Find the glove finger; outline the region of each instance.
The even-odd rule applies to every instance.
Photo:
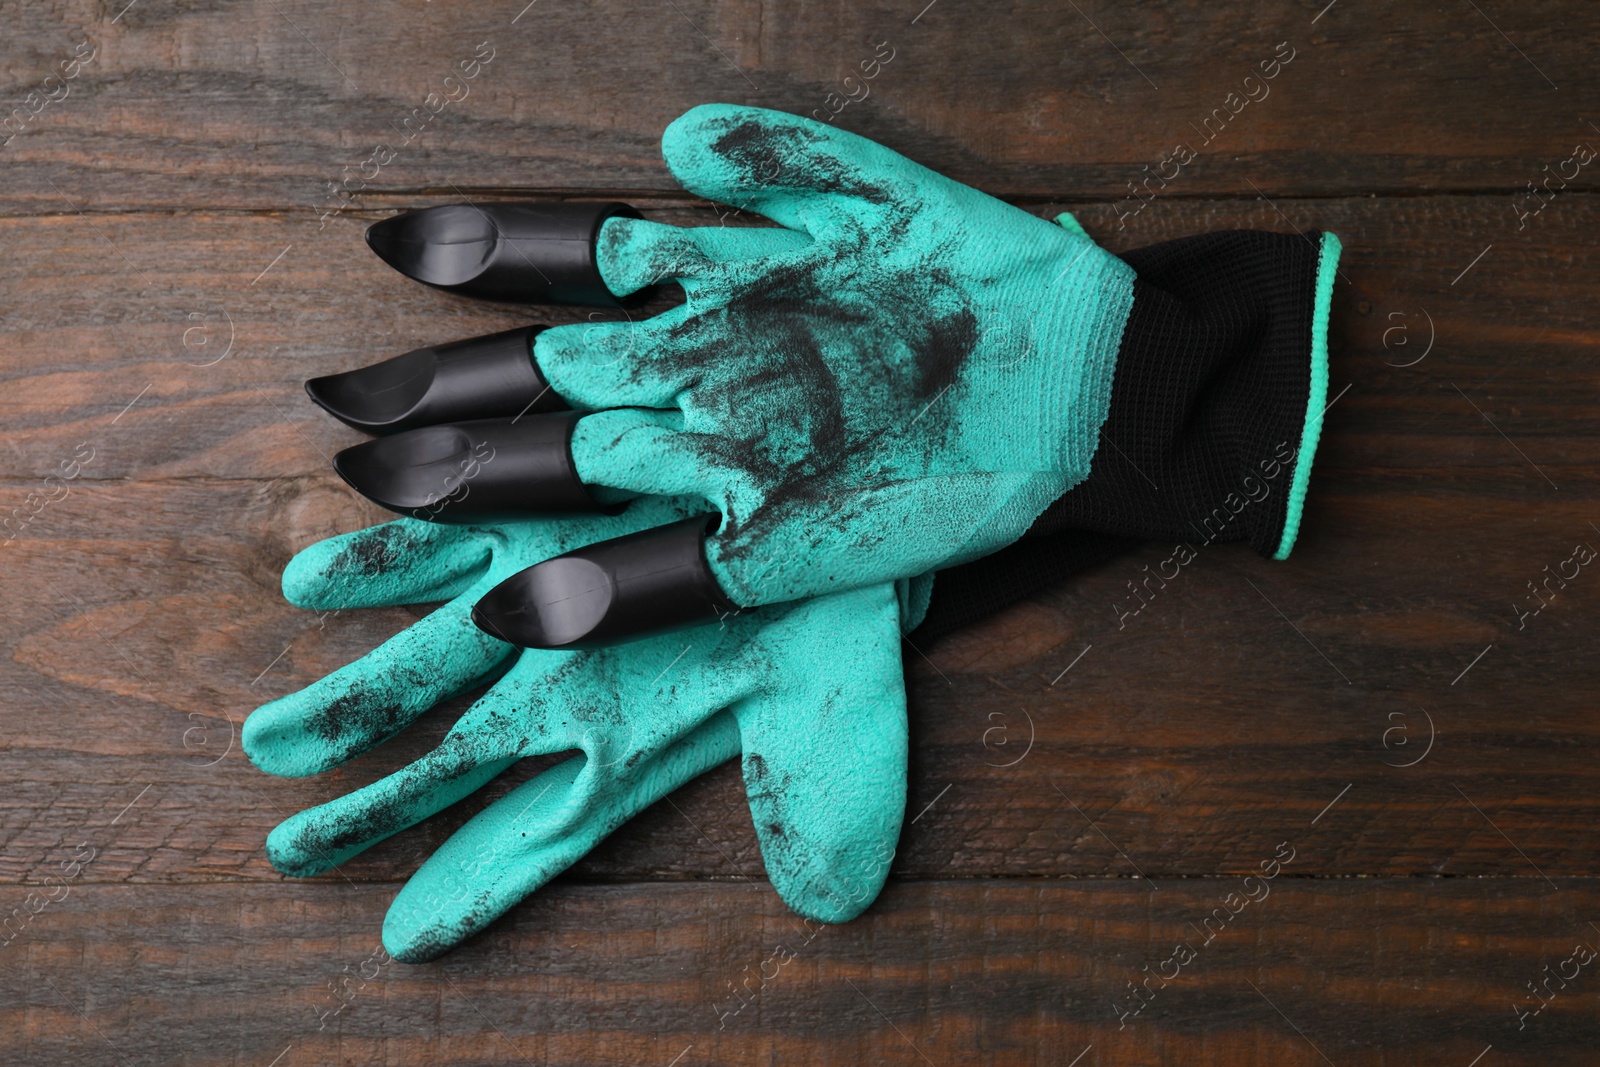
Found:
[[[470,794],[521,757],[592,746],[593,739],[586,736],[581,683],[553,684],[555,671],[575,658],[531,650],[522,655],[510,671],[460,718],[442,743],[424,757],[380,781],[321,806],[299,813],[278,826],[268,838],[268,854],[275,867],[284,873],[303,877],[322,873],[381,840],[411,826]],[[605,732],[606,738],[622,739],[615,729]]]
[[[905,811],[908,744],[903,671],[900,658],[899,603],[892,584],[807,600],[778,624],[787,634],[767,635],[774,647],[791,651],[793,660],[778,667],[782,686],[734,707],[741,734],[744,775],[752,816],[768,874],[777,892],[795,912],[818,921],[837,923],[854,918],[876,898],[888,874]]]
[[[326,872],[381,841],[467,797],[517,761],[517,754],[493,756],[479,738],[453,733],[439,747],[407,767],[375,783],[320,806],[302,811],[278,825],[267,838],[266,852],[275,869],[290,876],[309,877]]]
[[[619,409],[587,415],[572,432],[571,454],[578,477],[600,499],[623,499],[632,494],[653,498],[700,499],[723,516],[721,528],[706,537],[706,559],[727,597],[746,608],[823,592],[835,574],[885,574],[879,542],[841,547],[829,541],[826,525],[773,525],[739,507],[739,501],[758,499],[758,493],[747,493],[750,465],[770,469],[781,461],[763,441],[739,450],[738,443],[720,442],[714,436],[683,431],[683,415],[671,411]],[[782,553],[772,549],[774,530],[786,536]],[[902,514],[883,508],[881,515]]]
[[[691,295],[725,286],[731,278],[749,272],[747,261],[793,249],[811,243],[807,235],[782,228],[729,227],[725,226],[683,227],[619,216],[608,220],[602,228],[596,251],[600,272],[609,290],[621,296],[660,282],[677,282]]]
[[[887,148],[844,130],[810,119],[764,109],[723,104],[705,104],[692,109],[671,123],[663,133],[662,154],[669,168],[684,188],[709,199],[755,210],[788,228],[816,233],[820,222],[836,215],[840,206],[858,210],[865,206],[915,203],[918,187],[927,187],[933,173]]]
[[[481,583],[395,636],[365,656],[301,690],[261,706],[248,717],[241,731],[242,746],[250,760],[264,772],[289,777],[306,776],[334,767],[386,740],[438,703],[484,683],[516,653],[513,647],[481,631],[470,619],[471,607],[488,583]]]
[[[719,714],[655,759],[633,769],[628,777],[588,799],[582,818],[573,823],[563,816],[586,759],[575,757],[529,781],[476,816],[435,852],[396,897],[385,919],[383,946],[393,958],[413,963],[431,960],[480,930],[579,859],[625,821],[686,782],[738,753],[738,731],[730,715]],[[564,826],[561,832],[550,834],[543,827]]]
[[[489,566],[494,540],[478,527],[450,526],[403,518],[366,529],[325,539],[298,552],[285,567],[282,582],[285,598],[297,606],[317,610],[352,609],[447,600],[460,594]]]
[[[769,612],[760,619],[748,615],[729,619],[725,625],[696,627],[633,641],[622,647],[575,652],[525,649],[514,667],[456,727],[503,738],[523,756],[575,752],[583,754],[583,772],[572,788],[574,803],[581,807],[618,776],[630,775],[634,766],[651,762],[720,711],[734,705],[763,684],[770,672],[771,657],[757,636],[765,619],[781,617],[781,612]]]
[[[570,445],[575,470],[583,484],[641,495],[711,499],[719,495],[728,473],[697,446],[705,439],[701,435],[684,433],[681,413],[648,409],[613,409],[586,416],[575,426]]]
[[[538,335],[534,347],[535,360],[552,387],[575,408],[593,410],[630,406],[654,408],[675,408],[678,396],[696,376],[694,361],[688,354],[696,350],[699,342],[687,334],[695,312],[687,302],[646,320],[572,324],[546,329]]]

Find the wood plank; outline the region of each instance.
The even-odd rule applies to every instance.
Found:
[[[799,926],[765,890],[736,885],[556,887],[443,960],[415,967],[386,961],[375,936],[393,886],[77,887],[34,919],[6,950],[0,974],[0,1064],[81,1063],[290,1066],[335,1062],[500,1064],[721,1063],[1067,1065],[1278,1063],[1359,1065],[1468,1064],[1491,1048],[1484,1064],[1592,1063],[1600,1035],[1593,965],[1565,964],[1576,946],[1598,944],[1590,923],[1600,888],[1590,879],[1548,885],[1504,879],[1311,880],[1287,872],[1336,840],[1320,828],[1298,827],[1290,845],[1298,856],[1273,882],[1208,879],[1148,886],[1137,882],[895,884],[865,918],[838,928]],[[1143,1009],[1132,1015],[1128,984],[1177,965],[1173,953],[1185,942],[1193,953],[1166,984],[1152,978]],[[1230,891],[1262,898],[1209,927],[1209,943],[1198,927]],[[1253,866],[1280,848],[1265,832],[1241,856]],[[1526,987],[1559,969],[1542,1012]]]
[[[854,95],[835,120],[959,178],[1004,195],[1122,198],[1150,170],[1176,174],[1163,196],[1251,195],[1251,183],[1277,196],[1522,189],[1596,135],[1583,119],[1600,111],[1600,87],[1587,71],[1600,16],[1591,6],[1539,0],[1493,11],[1405,4],[1373,19],[1357,5],[1181,2],[1150,9],[1036,4],[997,12],[986,6],[874,0],[846,5],[704,0],[677,4],[440,4],[409,0],[354,22],[344,10],[298,0],[243,9],[211,0],[177,6],[60,0],[19,12],[7,30],[8,181],[0,192],[0,212],[217,207],[336,209],[350,195],[369,205],[420,192],[626,189],[637,194],[675,190],[658,157],[659,133],[674,116],[703,101],[738,101],[806,114]],[[1199,153],[1187,166],[1157,167],[1183,143]],[[1269,81],[1258,76],[1275,55],[1293,56]],[[1573,187],[1596,188],[1591,166]]]
[[[1594,165],[1531,217],[1525,187],[1600,136],[1600,85],[1588,72],[1600,9],[1565,2],[1370,9],[1348,4],[991,5],[680,0],[671,4],[386,4],[374,19],[296,0],[254,6],[53,0],[8,11],[0,134],[9,179],[0,190],[0,422],[5,428],[0,648],[0,1064],[697,1063],[1534,1065],[1600,1062],[1592,952],[1600,950],[1594,640],[1600,602],[1582,574],[1519,622],[1530,584],[1600,536]],[[1228,226],[1339,231],[1347,249],[1335,306],[1333,394],[1305,530],[1289,564],[1209,547],[1134,617],[1128,587],[1171,553],[1155,544],[947,639],[906,648],[913,728],[910,805],[889,888],[864,918],[837,928],[800,924],[766,885],[737,774],[724,766],[642,815],[551,887],[439,963],[405,967],[379,953],[381,918],[400,882],[466,818],[552,761],[529,761],[471,800],[316,881],[283,880],[263,860],[262,839],[279,818],[383,775],[435,744],[467,701],[453,702],[377,753],[309,781],[262,776],[237,751],[236,726],[251,708],[355,658],[424,609],[312,615],[281,603],[282,563],[307,542],[383,518],[327,472],[327,456],[359,438],[314,411],[299,381],[419,345],[527,322],[528,309],[490,309],[410,285],[369,257],[359,229],[389,212],[474,195],[628,196],[661,221],[713,225],[719,214],[680,193],[658,158],[660,128],[693,103],[730,100],[807,113],[886,40],[895,56],[837,122],[1043,215],[1070,208],[1113,250]],[[1209,143],[1195,129],[1284,40],[1295,58]],[[1146,203],[1128,189],[1182,140],[1200,155]],[[86,38],[95,53],[56,101],[32,96]],[[429,115],[424,98],[489,50],[462,98]],[[1151,977],[1182,943],[1192,954],[1172,981]],[[379,143],[397,146],[393,160],[359,174]]]
[[[1600,208],[1587,196],[1558,201],[1519,239],[1499,198],[1421,197],[1415,199],[1159,204],[1121,231],[1105,205],[1081,213],[1115,248],[1227,226],[1326,226],[1344,234],[1349,251],[1335,308],[1334,390],[1351,385],[1330,410],[1303,541],[1290,564],[1266,563],[1231,545],[1210,549],[1137,618],[1117,626],[1129,583],[1170,553],[1157,545],[909,657],[914,730],[910,826],[895,870],[906,877],[1021,875],[1213,875],[1234,869],[1240,840],[1260,829],[1303,823],[1340,797],[1323,822],[1342,844],[1305,862],[1319,873],[1587,875],[1600,826],[1591,695],[1600,681],[1591,648],[1600,603],[1581,578],[1521,630],[1511,606],[1593,530],[1600,396],[1589,296],[1600,266],[1591,238]],[[416,616],[402,609],[321,619],[280,602],[277,577],[290,553],[317,538],[379,519],[326,472],[326,455],[359,438],[313,410],[298,383],[411,346],[511,326],[519,317],[412,286],[371,261],[352,218],[302,247],[303,216],[234,214],[6,219],[0,289],[24,296],[7,318],[4,411],[11,457],[0,487],[10,509],[86,442],[96,458],[2,550],[10,592],[3,619],[8,726],[0,766],[0,880],[30,880],[76,832],[142,795],[94,871],[107,882],[273,878],[259,845],[278,819],[397,767],[443,735],[450,708],[383,752],[322,778],[288,783],[257,774],[227,742],[249,709],[348,662]],[[760,876],[759,858],[735,775],[725,769],[632,824],[578,870],[586,880]],[[392,879],[406,873],[476,806],[470,803],[348,865],[351,879]],[[217,349],[182,342],[192,308],[231,314],[236,345],[222,362],[202,367]],[[705,209],[671,208],[657,218],[713,222]],[[1404,368],[1420,351],[1429,318],[1439,338],[1428,358]],[[1438,739],[1422,764],[1400,768],[1425,750],[1430,715]]]
[[[43,479],[85,441],[98,452],[84,479],[171,477],[282,478],[321,475],[331,453],[361,437],[321,416],[300,389],[303,378],[361,365],[407,348],[536,321],[572,322],[616,313],[484,305],[417,286],[375,261],[359,236],[368,219],[344,218],[319,234],[304,214],[198,213],[173,217],[144,215],[0,219],[0,237],[11,252],[0,265],[0,290],[15,295],[3,327],[8,353],[1,404],[13,441],[6,477]],[[1518,441],[1555,485],[1583,482],[1596,468],[1595,331],[1586,307],[1600,259],[1589,236],[1600,221],[1600,202],[1576,196],[1552,203],[1521,235],[1502,197],[1426,197],[1368,200],[1156,202],[1120,230],[1115,207],[1074,203],[1040,205],[1040,215],[1070,209],[1114,252],[1182,235],[1227,228],[1334,229],[1347,245],[1334,305],[1334,390],[1353,386],[1338,404],[1318,470],[1357,470],[1382,478],[1466,477],[1503,495],[1546,483],[1482,422],[1474,404]],[[712,210],[673,207],[647,213],[662,222],[716,224]]]
[[[908,873],[1218,873],[1241,832],[1315,814],[1355,782],[1330,819],[1348,838],[1325,871],[1535,874],[1492,827],[1499,826],[1548,873],[1583,873],[1596,848],[1592,708],[1595,660],[1582,653],[1598,619],[1595,603],[1576,589],[1519,636],[1500,598],[1542,559],[1532,548],[1460,567],[1451,546],[1489,526],[1538,532],[1518,504],[1407,530],[1426,499],[1383,500],[1348,493],[1324,506],[1341,536],[1318,538],[1292,566],[1273,565],[1224,546],[1212,550],[1123,631],[1112,607],[1161,551],[1152,549],[1057,590],[910,659],[914,730],[912,817],[900,868]],[[105,489],[115,507],[82,516],[127,515],[121,527],[11,545],[19,575],[38,575],[37,599],[18,599],[6,624],[16,651],[5,669],[14,729],[0,761],[8,779],[0,876],[22,879],[92,813],[118,809],[153,782],[136,838],[100,865],[104,878],[269,877],[258,844],[281,817],[393,769],[437,740],[452,718],[442,713],[385,750],[326,777],[288,783],[260,776],[229,745],[233,726],[259,701],[315,680],[412,620],[403,609],[321,619],[278,602],[275,573],[288,548],[137,529],[163,506],[183,521],[215,511],[263,530],[278,507],[266,491],[230,495],[211,483],[169,482],[158,495]],[[760,872],[737,777],[723,773],[677,799],[689,821],[668,806],[631,828],[594,864],[594,877],[725,875]],[[416,864],[473,806],[352,864],[351,877],[389,877]],[[1401,770],[1427,743],[1425,710],[1441,736],[1421,766]],[[1581,511],[1547,505],[1538,522],[1582,523]],[[1456,686],[1449,683],[1491,641],[1499,644]],[[1094,647],[1059,684],[1050,684],[1091,643]],[[1444,562],[1419,574],[1418,559]]]

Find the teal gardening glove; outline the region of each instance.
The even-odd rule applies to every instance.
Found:
[[[842,922],[876,894],[904,807],[904,716],[896,641],[927,605],[927,583],[883,585],[731,618],[724,629],[660,637],[599,653],[517,653],[465,623],[472,599],[512,571],[596,541],[660,527],[721,500],[723,530],[707,544],[709,558],[751,559],[755,578],[716,573],[726,587],[770,578],[751,557],[716,552],[715,543],[764,524],[738,523],[727,502],[747,499],[780,518],[840,504],[837,486],[892,461],[918,468],[905,428],[847,401],[865,394],[920,423],[960,385],[968,359],[913,413],[893,392],[919,382],[914,353],[946,348],[933,328],[888,343],[883,367],[858,363],[856,378],[835,376],[826,359],[839,317],[798,299],[806,286],[781,271],[758,290],[778,306],[743,310],[779,332],[790,316],[800,358],[792,368],[756,337],[749,383],[717,365],[691,374],[668,411],[603,411],[580,420],[571,451],[596,495],[615,500],[666,489],[688,494],[679,502],[640,498],[620,518],[442,528],[405,521],[311,547],[290,565],[284,589],[296,603],[325,608],[457,598],[374,654],[301,693],[260,709],[246,727],[246,750],[265,770],[313,774],[377,743],[434,703],[510,669],[431,757],[357,794],[287,821],[268,845],[275,863],[291,873],[315,874],[469,793],[523,754],[581,748],[586,752],[490,807],[434,856],[395,902],[385,940],[398,959],[425,959],[477,929],[578,857],[633,812],[742,748],[758,836],[779,893],[802,914]],[[1122,415],[1106,423],[1129,470],[1101,463],[1082,489],[1055,500],[1028,541],[949,572],[945,629],[1128,547],[1127,536],[1176,536],[1227,494],[1276,440],[1305,436],[1291,463],[1296,489],[1232,520],[1223,540],[1246,536],[1264,552],[1285,555],[1297,524],[1325,387],[1326,305],[1337,244],[1329,234],[1308,255],[1276,235],[1240,233],[1171,243],[1136,254],[1146,314],[1124,329],[1117,381]],[[640,326],[562,327],[539,334],[534,359],[571,400],[585,373],[643,389],[666,364],[629,348],[640,339],[747,331],[713,301],[696,326],[694,283],[731,289],[730,277],[806,252],[818,239],[792,230],[680,230],[616,218],[601,233],[599,261],[617,293],[669,275],[691,290],[690,304]],[[853,693],[872,754],[860,769],[837,758],[859,735],[812,729],[812,717],[839,705],[832,693]],[[985,450],[945,424],[922,468]],[[1007,328],[986,338],[1021,361],[1046,362],[1034,334]],[[756,459],[706,476],[673,449],[690,447]],[[596,457],[624,458],[638,442],[637,482],[595,476]],[[841,506],[837,525],[806,542],[827,552],[840,528],[886,516]],[[817,382],[836,387],[831,410],[784,405]],[[875,422],[901,453],[881,458],[849,425]],[[894,558],[896,549],[863,533],[846,558]],[[908,477],[906,492],[971,485],[970,476]],[[687,426],[737,426],[754,453]],[[1260,306],[1241,310],[1218,293],[1241,280]],[[787,675],[832,664],[836,678],[820,687]],[[1062,232],[1082,257],[1101,256],[1072,225]],[[790,486],[780,501],[738,494],[761,486]],[[622,421],[614,439],[585,442],[608,418]],[[773,459],[765,462],[766,440],[753,410],[773,423]],[[712,669],[719,658],[740,662],[741,680]],[[1013,210],[932,175],[977,203]],[[771,113],[699,108],[673,129],[704,113]],[[565,371],[550,371],[562,351],[574,353]],[[664,682],[684,672],[693,684],[669,689]],[[732,488],[720,499],[712,482],[726,475]],[[780,794],[789,818],[768,819]],[[794,423],[806,438],[785,453]],[[417,662],[442,665],[436,676],[416,670]],[[1162,494],[1149,475],[1183,492]],[[666,694],[660,704],[626,690]],[[906,536],[925,545],[926,528]]]
[[[619,296],[663,279],[681,283],[687,302],[646,322],[556,327],[538,335],[534,357],[554,390],[574,407],[595,412],[578,422],[571,445],[578,476],[602,492],[699,496],[719,510],[723,522],[704,545],[711,570],[733,601],[748,607],[901,578],[984,556],[1018,539],[1045,508],[1087,475],[1107,407],[1119,339],[1133,300],[1133,270],[1083,236],[956,183],[864,138],[804,118],[753,108],[705,104],[677,119],[663,134],[664,159],[678,180],[696,195],[757,210],[791,231],[780,244],[770,230],[684,229],[620,217],[607,221],[596,247],[600,273]]]
[[[699,499],[717,518],[703,545],[706,568],[722,595],[702,599],[660,626],[706,617],[701,605],[751,607],[909,578],[988,555],[1021,537],[1041,512],[1087,475],[1107,408],[1121,331],[1133,302],[1133,270],[1072,227],[1057,226],[939,175],[871,141],[809,120],[758,109],[707,104],[674,121],[662,138],[666,163],[689,191],[760,211],[780,227],[684,229],[616,215],[598,227],[591,256],[606,291],[620,298],[662,281],[681,284],[687,302],[645,321],[570,325],[539,331],[531,355],[551,394],[582,414],[548,436],[571,462],[536,465],[569,471],[601,506],[645,495]],[[384,221],[368,232],[373,249],[425,278],[441,263],[469,260],[467,230],[487,234],[491,245],[519,247],[488,209],[459,205]],[[591,632],[545,626],[538,611],[523,611],[525,627],[499,629],[518,644],[551,648],[630,636],[599,604]],[[571,605],[573,562],[530,571],[532,599]],[[427,464],[436,447],[390,438],[361,453]],[[538,509],[543,487],[524,482],[529,508]],[[481,293],[513,291],[500,276]],[[343,468],[359,487],[363,478],[354,461]],[[396,495],[368,492],[391,507]]]
[[[575,546],[690,514],[679,501],[647,498],[616,517],[449,527],[405,519],[317,543],[294,557],[284,573],[284,594],[299,606],[325,610],[448,600],[445,605],[360,660],[251,714],[242,733],[245,751],[258,768],[295,777],[329,769],[384,741],[440,701],[497,679],[433,752],[379,782],[286,820],[268,837],[268,855],[276,868],[299,877],[319,874],[474,792],[524,756],[578,750],[583,753],[535,777],[475,816],[427,861],[396,898],[384,925],[384,946],[394,958],[415,963],[436,956],[477,931],[588,852],[620,824],[689,780],[740,753],[756,831],[774,888],[796,912],[818,921],[846,922],[872,902],[886,877],[905,807],[906,723],[899,646],[901,626],[916,621],[911,587],[880,585],[728,619],[725,623],[590,652],[518,650],[477,629],[467,616],[480,593],[509,572]]]
[[[1339,243],[1324,233],[1307,256],[1285,258],[1277,234],[1223,248],[1176,278],[1178,298],[1144,283],[1133,265],[1100,249],[1067,216],[1059,226],[952,181],[864,138],[793,115],[730,105],[704,105],[675,120],[662,136],[665,163],[690,192],[763,213],[779,228],[680,228],[600,211],[592,238],[592,268],[605,295],[623,298],[664,280],[681,285],[686,302],[648,320],[544,328],[531,342],[542,399],[575,408],[549,436],[562,460],[541,465],[564,471],[601,505],[649,494],[698,498],[717,515],[702,544],[706,581],[685,581],[676,618],[632,610],[621,582],[572,576],[612,573],[601,544],[514,576],[478,606],[484,623],[522,646],[580,647],[750,607],[955,568],[1012,546],[1089,474],[1108,412],[1113,379],[1133,337],[1140,357],[1182,364],[1194,338],[1216,353],[1269,336],[1290,345],[1300,378],[1271,392],[1317,414],[1297,435],[1314,446],[1325,380],[1326,305]],[[500,296],[556,290],[556,280],[524,257],[550,243],[510,232],[533,207],[456,205],[397,216],[368,230],[373,249],[411,276],[446,286],[440,263],[494,264],[463,292]],[[528,508],[572,496],[559,479],[521,483]],[[628,546],[644,558],[680,535],[659,529]],[[373,453],[430,456],[432,447],[390,439]],[[1301,500],[1311,449],[1299,454],[1293,482]],[[1237,283],[1217,293],[1191,283],[1215,277]]]

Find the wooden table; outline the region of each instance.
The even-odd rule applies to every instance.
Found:
[[[6,10],[1,212],[6,544],[0,816],[0,1063],[9,1064],[1130,1064],[1567,1064],[1600,1062],[1599,737],[1600,575],[1572,560],[1598,544],[1600,182],[1600,84],[1593,71],[1600,11],[1576,2],[985,5],[957,0],[797,5],[736,0],[351,4],[52,0]],[[377,933],[400,882],[466,817],[532,769],[317,880],[284,880],[264,861],[262,839],[281,818],[400,767],[440,738],[461,701],[373,755],[316,779],[273,780],[242,758],[236,732],[246,713],[354,658],[420,614],[396,609],[318,617],[282,603],[277,578],[289,554],[320,537],[381,519],[329,473],[328,456],[358,438],[312,409],[301,380],[527,319],[407,284],[363,248],[363,225],[396,210],[471,197],[622,195],[655,219],[713,224],[717,210],[676,190],[656,151],[661,128],[689,105],[721,99],[826,115],[837,122],[1042,215],[1070,208],[1113,251],[1216,228],[1334,229],[1347,248],[1334,305],[1331,403],[1300,546],[1286,564],[1215,546],[1119,626],[1128,583],[1172,549],[1156,544],[908,656],[914,734],[908,823],[885,894],[863,919],[818,931],[798,925],[768,887],[734,767],[676,793],[476,940],[429,966],[386,962]]]

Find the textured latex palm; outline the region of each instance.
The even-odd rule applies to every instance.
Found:
[[[666,279],[682,284],[686,303],[646,321],[557,327],[538,335],[534,358],[554,389],[587,415],[576,426],[571,451],[579,476],[601,495],[659,494],[702,497],[723,516],[705,547],[710,568],[731,598],[747,607],[906,577],[986,555],[1016,540],[1048,505],[1086,476],[1106,412],[1121,332],[1133,302],[1133,271],[1074,228],[1055,225],[941,176],[865,138],[796,116],[746,107],[705,104],[676,119],[663,136],[663,156],[677,179],[691,192],[768,216],[783,228],[681,228],[621,217],[606,221],[595,252],[606,283],[619,296]]]
[[[435,852],[398,895],[384,924],[384,945],[397,960],[430,959],[480,929],[577,860],[623,822],[692,778],[742,752],[749,801],[765,864],[777,891],[795,911],[820,921],[843,922],[866,908],[883,884],[904,811],[906,755],[905,700],[899,650],[901,625],[914,621],[910,583],[879,584],[604,650],[565,652],[516,649],[474,627],[468,613],[480,593],[508,573],[571,548],[688,515],[683,501],[643,498],[615,517],[448,527],[405,519],[320,542],[297,554],[283,574],[285,596],[302,607],[326,610],[447,600],[443,606],[364,657],[309,687],[256,709],[245,724],[242,742],[251,761],[272,774],[299,776],[326,770],[383,742],[438,702],[492,682],[434,751],[381,781],[284,821],[268,838],[268,855],[276,868],[299,877],[319,874],[472,793],[523,757],[576,750],[581,753],[538,775],[484,809]]]

